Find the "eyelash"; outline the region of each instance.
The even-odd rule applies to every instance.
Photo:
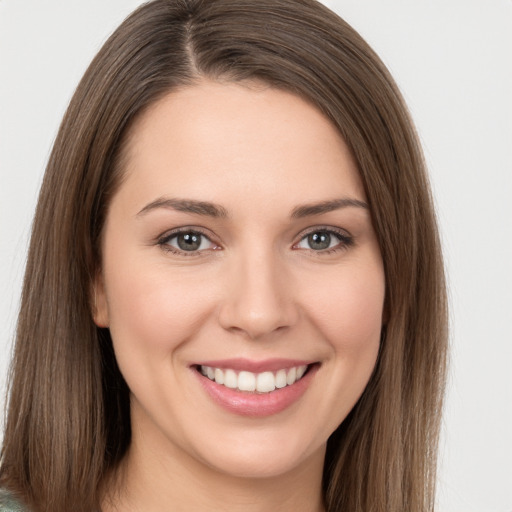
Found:
[[[169,242],[180,235],[192,234],[203,237],[216,247],[208,250],[219,250],[218,246],[212,241],[210,236],[209,236],[199,228],[193,227],[187,227],[185,228],[179,228],[170,232],[168,232],[158,238],[157,243],[164,251],[181,256],[190,257],[195,257],[202,256],[205,250],[189,251],[181,250],[170,245]]]
[[[326,234],[330,236],[334,235],[334,237],[338,239],[339,243],[332,247],[321,250],[307,249],[318,257],[343,251],[348,249],[354,245],[354,238],[345,231],[340,229],[324,226],[316,226],[301,235],[300,240],[291,247],[294,249],[299,250],[297,246],[311,235],[316,234]]]
[[[196,257],[204,255],[204,252],[208,250],[220,250],[221,248],[213,242],[209,236],[199,228],[193,227],[180,228],[164,234],[157,239],[157,243],[163,250],[180,256],[191,257]],[[299,241],[293,244],[292,249],[296,250],[300,250],[298,245],[305,240],[311,235],[316,234],[323,234],[337,238],[339,243],[332,247],[320,250],[306,249],[317,256],[321,256],[335,253],[341,251],[346,250],[354,245],[354,238],[345,231],[331,227],[327,227],[319,226],[311,229],[301,235]],[[185,234],[199,235],[209,241],[215,247],[208,249],[197,250],[191,251],[181,250],[169,245],[169,242],[180,235],[187,235]]]

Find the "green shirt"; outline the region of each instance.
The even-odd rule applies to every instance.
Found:
[[[6,490],[0,489],[0,512],[28,512],[28,510],[24,507]]]

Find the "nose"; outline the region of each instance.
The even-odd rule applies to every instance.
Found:
[[[252,340],[261,339],[278,331],[284,331],[297,323],[299,316],[299,309],[294,300],[293,281],[279,257],[270,251],[265,252],[259,251],[236,259],[232,262],[228,275],[228,283],[225,289],[224,299],[221,305],[219,315],[219,322],[224,329],[242,334]]]

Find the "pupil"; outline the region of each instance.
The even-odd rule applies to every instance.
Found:
[[[177,240],[179,248],[185,251],[192,251],[196,250],[200,247],[201,243],[201,235],[196,233],[187,233],[178,235]]]
[[[331,238],[330,234],[323,232],[318,232],[308,235],[308,242],[311,249],[320,250],[329,248],[331,242]]]

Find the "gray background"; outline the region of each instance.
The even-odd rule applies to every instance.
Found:
[[[334,0],[325,2],[358,30],[384,59],[404,93],[418,127],[428,161],[439,214],[450,287],[452,331],[452,363],[441,450],[438,500],[440,512],[512,512],[512,63],[512,0]],[[4,386],[15,322],[30,226],[40,181],[57,127],[72,93],[87,64],[109,34],[141,0],[0,0],[0,290],[0,384]]]

